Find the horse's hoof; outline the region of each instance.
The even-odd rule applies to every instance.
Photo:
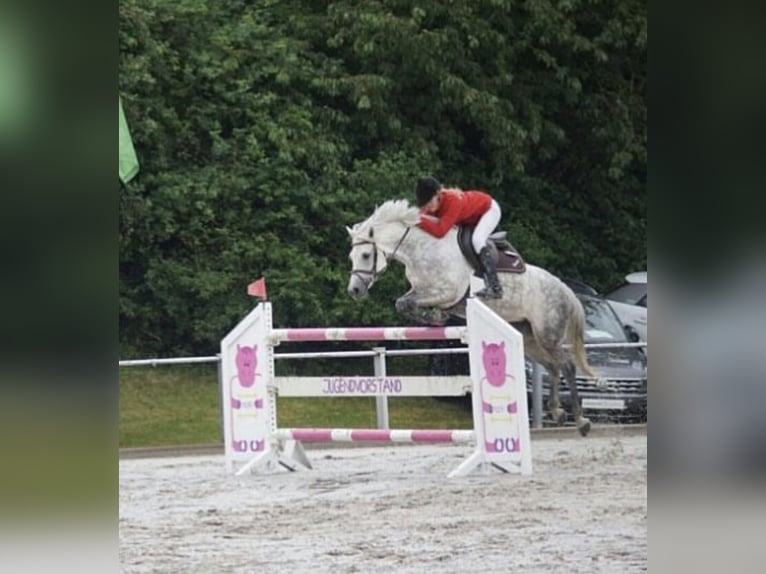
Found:
[[[578,430],[583,437],[587,436],[591,428],[591,424],[589,420],[587,420],[583,422],[578,426]]]
[[[562,409],[558,409],[550,414],[556,426],[562,426],[565,424],[567,416],[566,412]]]

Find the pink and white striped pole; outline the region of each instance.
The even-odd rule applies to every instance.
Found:
[[[450,326],[446,327],[380,327],[358,328],[305,328],[273,329],[271,335],[272,343],[292,341],[296,342],[319,341],[370,341],[393,340],[430,340],[465,339],[467,331],[465,326]]]
[[[369,442],[418,443],[424,444],[433,443],[472,443],[475,439],[475,434],[473,430],[438,430],[368,429],[341,429],[299,428],[297,429],[277,429],[273,436],[280,440],[291,440],[307,442]]]

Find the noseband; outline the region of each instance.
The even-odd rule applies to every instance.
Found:
[[[372,269],[371,270],[359,269],[353,269],[349,274],[353,276],[355,275],[368,287],[372,285],[377,279],[379,275],[377,271],[377,262],[379,249],[375,241],[363,240],[352,243],[352,249],[357,246],[362,245],[369,244],[373,245],[374,249]],[[394,258],[398,250],[409,232],[410,228],[408,227],[397,243],[391,255],[392,260]],[[381,272],[387,268],[387,261]],[[383,253],[384,260],[386,258],[385,253]],[[369,281],[364,278],[369,276]]]

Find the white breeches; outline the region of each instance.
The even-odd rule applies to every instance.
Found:
[[[472,238],[472,242],[475,251],[477,255],[486,244],[489,237],[496,228],[501,218],[501,211],[497,202],[492,200],[491,206],[478,222],[475,227]]]

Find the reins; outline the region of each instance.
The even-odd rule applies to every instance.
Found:
[[[407,227],[404,233],[398,242],[393,251],[390,258],[394,259],[397,252],[400,246],[401,246],[409,232],[411,228]]]

